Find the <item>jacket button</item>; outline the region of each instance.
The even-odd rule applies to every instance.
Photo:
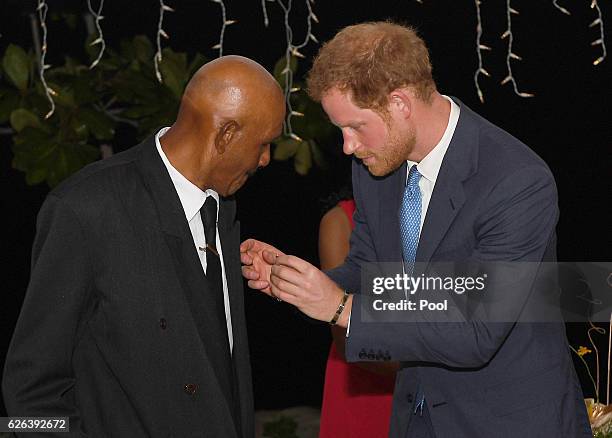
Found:
[[[167,322],[165,318],[161,318],[159,321],[159,325],[162,330],[165,330],[167,327]]]
[[[197,385],[192,383],[189,383],[184,386],[184,390],[187,394],[192,395],[193,395],[196,393],[197,389]]]

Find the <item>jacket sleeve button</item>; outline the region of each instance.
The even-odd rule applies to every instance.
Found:
[[[184,386],[184,390],[187,394],[192,395],[193,395],[196,393],[197,389],[197,385],[192,383],[189,383]]]

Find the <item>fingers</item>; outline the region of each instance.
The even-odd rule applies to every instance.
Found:
[[[253,258],[249,253],[245,251],[246,252],[241,252],[240,257],[242,265],[243,264],[247,265],[251,265],[253,262]]]
[[[297,307],[298,303],[298,302],[297,298],[290,294],[289,294],[275,286],[276,285],[272,284],[270,286],[270,292],[272,296],[280,300],[289,304],[291,304]]]
[[[240,247],[240,251],[241,253],[243,252],[250,251],[254,246],[256,241],[253,239],[248,239],[241,243]]]
[[[278,265],[274,265],[271,269],[271,281],[274,282],[273,277],[279,281],[283,280],[282,281],[297,287],[302,288],[306,285],[302,274],[294,269],[286,266]],[[275,282],[276,285],[282,288],[279,282]]]
[[[270,278],[271,288],[274,293],[277,290],[296,297],[300,295],[301,287],[276,275],[272,275]]]
[[[250,266],[243,266],[242,269],[242,276],[248,280],[257,280],[261,279],[259,274],[255,269]]]
[[[252,289],[259,290],[265,293],[270,294],[270,287],[269,289],[270,284],[266,281],[262,280],[249,280],[247,284],[248,284],[248,287]]]
[[[263,259],[265,262],[271,265],[275,264],[278,254],[275,253],[267,250],[264,250],[262,253]]]
[[[313,265],[297,257],[293,256],[288,256],[283,254],[278,256],[275,261],[275,265],[281,265],[289,267],[301,273],[304,273],[311,268],[317,269]]]

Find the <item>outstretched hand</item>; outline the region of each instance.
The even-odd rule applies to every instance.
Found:
[[[242,274],[248,281],[248,286],[253,289],[259,290],[271,296],[270,281],[271,268],[278,256],[285,255],[284,253],[271,245],[254,239],[247,239],[240,246],[242,269]]]
[[[324,273],[311,264],[295,256],[281,255],[275,258],[271,271],[270,285],[272,294],[282,300],[297,307],[301,312],[314,319],[329,322],[334,315],[344,295],[344,291]],[[347,327],[348,317],[352,304],[352,296],[349,296],[345,309],[337,323],[341,327]]]

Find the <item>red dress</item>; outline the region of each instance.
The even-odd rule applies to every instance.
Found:
[[[354,364],[349,364],[341,358],[332,342],[326,368],[320,427],[319,438],[366,438],[388,437],[393,391],[395,379],[389,376],[381,376],[362,369]],[[355,201],[340,201],[339,205],[345,212],[354,228],[352,219],[355,208]]]

